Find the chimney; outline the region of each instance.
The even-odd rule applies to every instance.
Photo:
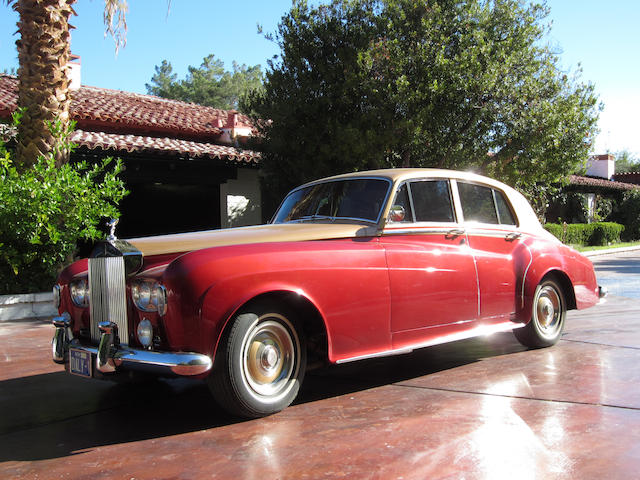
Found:
[[[81,65],[80,56],[74,55],[70,55],[70,61],[68,64],[68,68],[67,73],[69,80],[69,90],[78,90],[81,85]]]
[[[615,157],[611,154],[602,154],[600,155],[594,155],[587,161],[587,176],[603,178],[610,180],[615,172]]]

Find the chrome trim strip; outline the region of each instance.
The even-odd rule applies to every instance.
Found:
[[[522,279],[521,304],[521,308],[524,308],[525,304],[525,288],[528,271],[532,264],[533,260],[533,255],[530,248],[529,247],[526,243],[522,242],[521,245],[523,245],[527,250],[529,252],[530,258],[529,262],[524,272]]]
[[[421,342],[405,347],[378,352],[371,354],[362,355],[338,360],[335,362],[338,364],[367,359],[396,355],[409,353],[416,349],[423,348],[436,345],[475,337],[479,336],[508,331],[524,327],[525,323],[517,323],[509,321],[491,325],[481,325],[472,329],[443,336],[425,342]]]
[[[510,235],[522,235],[522,233],[514,229],[495,230],[491,229],[482,228],[478,228],[473,225],[467,224],[467,232],[469,236],[485,237],[506,238]]]
[[[475,271],[476,284],[477,306],[477,316],[480,317],[481,313],[481,293],[479,281],[479,276],[476,257],[474,249],[471,246],[469,240],[469,235],[465,231],[466,235],[466,243],[467,247],[470,251],[471,257],[473,258],[473,262]]]
[[[382,233],[383,236],[390,235],[406,235],[410,234],[415,235],[445,235],[450,233],[458,225],[452,222],[451,227],[447,228],[434,228],[424,227],[422,228],[414,226],[414,227],[391,229],[385,228]]]

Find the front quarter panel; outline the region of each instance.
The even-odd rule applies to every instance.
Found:
[[[227,323],[240,308],[256,296],[271,292],[293,292],[304,297],[315,305],[322,318],[328,333],[329,360],[333,361],[352,356],[388,349],[390,345],[390,304],[389,285],[384,252],[376,238],[243,245],[206,249],[181,256],[166,269],[164,282],[169,288],[173,306],[167,321],[168,333],[186,349],[214,355],[217,343]]]

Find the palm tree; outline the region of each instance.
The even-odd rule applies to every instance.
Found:
[[[18,130],[18,141],[16,149],[17,164],[25,168],[33,164],[40,155],[49,152],[56,152],[56,160],[61,163],[68,160],[68,153],[56,148],[57,137],[52,134],[50,126],[59,121],[59,126],[66,129],[69,125],[71,96],[67,72],[70,55],[70,31],[69,18],[75,13],[72,7],[76,0],[5,0],[19,14],[18,29],[20,37],[16,42],[19,62],[18,75],[18,107],[22,113]],[[113,35],[116,42],[116,51],[124,42],[126,27],[124,18],[127,8],[126,0],[105,0],[104,18],[107,31]]]

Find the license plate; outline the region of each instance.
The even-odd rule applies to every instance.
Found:
[[[85,351],[70,349],[69,352],[69,357],[70,365],[69,363],[70,373],[81,376],[91,378],[92,374],[91,367],[91,353]]]

